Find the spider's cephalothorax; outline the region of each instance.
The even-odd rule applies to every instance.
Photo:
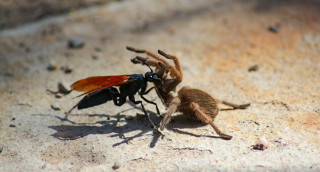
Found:
[[[155,67],[155,73],[161,78],[161,82],[154,82],[157,92],[163,103],[167,108],[167,112],[160,124],[160,128],[162,131],[170,121],[171,117],[174,112],[181,112],[185,115],[195,118],[203,122],[203,123],[210,124],[219,136],[224,139],[231,139],[232,136],[225,134],[219,130],[215,124],[214,125],[214,120],[217,115],[219,111],[218,103],[221,103],[227,105],[236,109],[244,109],[251,105],[248,104],[239,105],[216,99],[207,93],[198,89],[193,88],[185,87],[179,90],[177,96],[174,96],[173,92],[174,92],[177,86],[182,80],[183,76],[179,61],[177,57],[167,54],[160,50],[157,50],[159,54],[168,59],[173,60],[174,66],[170,65],[164,58],[161,58],[157,55],[149,51],[141,49],[136,49],[131,47],[127,47],[128,50],[138,53],[145,53],[152,58],[146,58],[137,56],[135,59],[131,59],[133,63],[146,64],[152,67]]]

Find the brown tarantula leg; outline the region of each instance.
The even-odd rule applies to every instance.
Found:
[[[156,69],[156,73],[160,76],[162,76],[162,80],[164,77],[165,79],[170,68],[165,66],[162,62],[158,62],[158,68]]]
[[[138,53],[146,53],[146,50],[142,49],[138,49],[128,46],[126,46],[126,49],[130,51],[132,51]]]
[[[242,105],[235,104],[225,101],[220,101],[222,104],[232,107],[235,109],[244,109],[250,106],[250,102],[249,104],[240,104]]]
[[[179,61],[177,57],[172,55],[170,55],[160,50],[158,50],[158,53],[163,56],[174,61],[175,67],[174,67],[170,65],[168,65],[170,68],[171,76],[175,78],[175,83],[174,81],[168,89],[172,90],[173,89],[182,81],[183,76]]]
[[[220,137],[224,139],[229,140],[233,137],[232,136],[222,133],[213,122],[215,121],[209,116],[200,110],[200,108],[198,104],[193,102],[193,103],[190,104],[191,107],[195,113],[198,118],[199,119],[203,122],[211,125],[215,131]]]
[[[138,56],[134,57],[136,58],[131,59],[131,62],[135,64],[139,64],[138,63],[143,65],[148,64],[146,65],[152,66],[158,68],[160,67],[158,67],[158,63],[157,61],[142,57]]]
[[[174,97],[171,101],[169,105],[168,111],[164,118],[162,120],[160,124],[160,130],[163,130],[168,123],[170,122],[172,114],[177,111],[177,109],[180,104],[180,99],[178,97]]]
[[[138,53],[144,53],[148,55],[149,56],[150,56],[155,59],[162,62],[163,63],[168,66],[169,65],[166,61],[155,54],[147,50],[143,49],[137,49],[129,46],[125,47],[128,49],[126,50],[132,51]]]
[[[177,57],[172,55],[170,55],[160,50],[158,50],[158,53],[163,56],[167,58],[168,59],[170,59],[174,61],[175,66],[175,70],[177,70],[176,73],[177,71],[182,79],[182,73],[179,61]]]

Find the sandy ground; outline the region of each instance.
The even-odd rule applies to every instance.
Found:
[[[65,13],[70,13],[75,11],[78,9],[101,4],[111,1],[112,0],[70,0],[66,1],[56,0],[2,0],[0,3],[0,29],[10,28],[41,19],[49,16],[62,14]]]
[[[49,18],[20,27],[0,31],[0,114],[0,171],[112,171],[115,162],[120,168],[115,171],[290,171],[320,171],[320,2],[315,0],[299,1],[279,1],[273,0],[248,1],[224,0],[201,0],[196,2],[183,0],[163,0],[157,1],[138,0],[134,1],[117,1],[102,6],[88,8],[62,16]],[[178,114],[174,121],[164,131],[165,137],[161,138],[153,134],[150,124],[138,115],[142,113],[140,108],[129,104],[117,107],[110,103],[85,110],[74,110],[68,121],[61,120],[64,115],[79,99],[71,99],[80,93],[73,92],[61,98],[46,93],[46,89],[56,90],[58,82],[63,81],[70,84],[79,79],[96,75],[111,75],[145,73],[148,69],[129,62],[136,54],[125,50],[126,45],[149,49],[153,51],[160,49],[179,57],[185,77],[179,87],[190,86],[204,90],[218,98],[237,103],[252,103],[248,109],[221,111],[214,122],[222,131],[233,136],[232,140],[221,140],[210,126],[187,121]],[[74,37],[85,39],[85,46],[79,49],[68,49],[68,39]],[[264,150],[252,150],[251,146],[262,136],[268,140],[270,147]],[[167,111],[154,93],[150,93],[147,98],[154,99],[159,104],[162,114]],[[46,70],[50,62],[58,64],[58,69],[54,71]],[[268,27],[280,23],[278,33],[269,31]],[[64,73],[60,68],[67,65],[74,70],[68,74]],[[60,111],[53,110],[50,106],[56,102],[62,107]],[[247,72],[252,65],[258,65],[258,71]],[[150,113],[155,111],[154,106],[145,104]],[[159,121],[155,114],[151,113],[153,121]]]

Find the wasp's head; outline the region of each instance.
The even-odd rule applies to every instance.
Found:
[[[145,75],[146,80],[150,82],[162,82],[161,78],[156,74],[151,72],[147,72]]]

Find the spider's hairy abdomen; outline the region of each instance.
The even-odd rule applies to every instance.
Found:
[[[215,118],[219,111],[218,107],[217,102],[212,96],[205,92],[201,90],[192,88],[184,87],[178,92],[178,97],[180,98],[181,102],[180,107],[179,105],[178,110],[184,113],[184,114],[194,116],[194,112],[190,105],[192,103],[197,103],[202,111],[207,114],[213,119]]]

